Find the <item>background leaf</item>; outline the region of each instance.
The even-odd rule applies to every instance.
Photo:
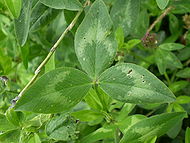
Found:
[[[54,1],[50,0],[40,0],[40,2],[49,7],[57,9],[65,9],[70,10],[74,10],[78,11],[76,10],[81,10],[82,8],[82,7],[81,3],[77,0],[52,0]]]
[[[45,71],[46,73],[50,71],[55,69],[55,53],[54,53],[49,60],[45,66]]]
[[[169,51],[178,50],[184,48],[185,46],[181,44],[175,43],[164,43],[166,44],[162,44],[158,47],[161,49]]]
[[[55,140],[59,140],[66,141],[72,140],[76,138],[76,132],[75,134],[76,128],[76,122],[70,117],[66,114],[67,115],[61,115],[53,118],[46,126],[46,132],[49,137],[50,138]]]
[[[17,38],[20,45],[23,46],[25,43],[27,39],[29,30],[30,22],[30,18],[31,10],[32,2],[28,0],[23,0],[21,13],[19,17],[17,17],[19,18],[15,20],[15,29]]]
[[[162,10],[166,8],[169,2],[169,0],[156,0],[158,7]]]
[[[16,18],[18,18],[19,17],[22,5],[22,0],[4,0],[4,1],[6,4],[11,14]]]
[[[34,135],[29,139],[28,143],[41,143],[40,138],[38,135],[39,134],[34,133]]]
[[[151,138],[155,136],[159,136],[158,137],[164,134],[171,128],[172,128],[175,123],[182,120],[186,115],[186,113],[181,112],[183,113],[178,112],[180,113],[167,113],[150,117],[151,118],[145,119],[143,120],[138,122],[129,128],[126,132],[120,143],[124,143],[128,142],[133,143],[142,143],[149,138]]]
[[[126,36],[131,33],[134,29],[137,23],[136,24],[140,11],[140,0],[117,0],[114,4],[111,10],[111,16],[114,23],[114,25],[117,29],[117,27],[122,27],[124,31],[125,35]]]
[[[159,47],[156,51],[155,56],[155,60],[158,67],[160,73],[163,74],[166,72],[166,67],[167,69],[170,65],[170,67],[181,68],[183,67],[182,63],[180,61],[172,52],[160,49]]]
[[[17,127],[12,124],[7,120],[5,115],[1,114],[0,115],[0,131],[7,131],[16,129]]]
[[[93,143],[97,141],[102,139],[113,138],[114,134],[114,131],[115,127],[111,126],[106,126],[101,128],[100,128],[95,131],[94,132],[89,134],[90,135],[83,137],[85,138],[82,138],[80,142],[83,143],[81,142],[86,143]]]
[[[32,6],[32,11],[30,19],[30,31],[34,32],[34,31],[38,30],[44,26],[45,25],[49,24],[49,22],[56,18],[57,15],[59,14],[60,10],[56,10],[48,7],[44,5],[38,0],[34,6],[33,8]]]
[[[20,130],[12,130],[10,131],[5,132],[1,134],[0,135],[0,142],[5,143],[19,143],[19,138],[18,138],[20,135]]]
[[[190,128],[188,127],[187,127],[185,135],[185,143],[190,143]]]
[[[178,72],[177,72],[176,76],[178,77],[185,78],[190,78],[190,68],[186,67],[188,68],[185,68],[183,69]]]

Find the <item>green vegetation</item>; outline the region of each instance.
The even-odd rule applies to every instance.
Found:
[[[0,143],[190,143],[190,59],[190,0],[1,0],[0,5]]]

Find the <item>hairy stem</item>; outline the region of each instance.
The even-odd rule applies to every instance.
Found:
[[[165,10],[164,11],[151,25],[148,30],[147,29],[146,35],[150,33],[157,23],[159,23],[170,11],[174,8],[171,6],[169,7]]]
[[[17,98],[17,101],[24,93],[34,82],[37,78],[42,68],[44,67],[51,57],[55,52],[58,47],[58,46],[68,32],[73,28],[77,21],[83,10],[82,10],[78,12],[70,24],[61,35],[59,38],[50,50],[50,51],[46,57],[39,66],[36,70],[34,75],[30,81],[28,83],[19,94]],[[84,8],[87,4],[88,6],[89,0],[87,0],[85,4],[84,3]]]

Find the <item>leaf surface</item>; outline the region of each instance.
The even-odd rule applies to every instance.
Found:
[[[165,103],[172,102],[175,100],[175,96],[173,94],[167,87],[164,83],[163,83],[155,76],[147,70],[140,66],[133,64],[130,63],[126,64],[119,64],[110,68],[103,73],[100,77],[99,80],[99,86],[109,95],[113,98],[118,100],[120,101],[132,103]]]
[[[15,20],[15,29],[17,38],[20,45],[23,46],[25,43],[27,39],[30,25],[30,21],[31,9],[32,2],[29,0],[23,0],[22,4],[22,8],[20,16],[19,15],[18,19]]]
[[[139,15],[140,11],[140,0],[117,0],[114,4],[111,10],[111,15],[113,22],[114,20],[114,25],[117,27],[122,27],[124,31],[125,35],[126,36],[131,33],[134,29],[137,23],[137,19]]]
[[[156,2],[159,8],[162,10],[166,8],[169,2],[169,0],[156,0]]]
[[[96,0],[91,7],[77,31],[75,37],[75,48],[76,54],[81,65],[83,70],[85,70],[91,78],[96,79],[98,75],[100,75],[112,62],[116,54],[117,43],[113,35],[112,30],[112,22],[110,17],[106,6],[102,0]]]
[[[175,50],[179,50],[185,47],[184,45],[175,43],[167,43],[160,45],[159,48],[164,50],[171,51]]]
[[[138,122],[129,128],[126,132],[120,143],[124,143],[128,142],[133,143],[143,143],[149,138],[151,138],[155,136],[159,136],[158,137],[164,134],[173,127],[173,125],[177,122],[181,121],[186,115],[186,113],[182,112],[177,112],[175,113],[166,113],[159,115],[153,116],[147,119],[142,120]]]
[[[57,116],[52,119],[46,126],[46,132],[49,137],[50,138],[56,140],[60,140],[67,141],[75,139],[76,137],[75,133],[76,129],[76,123],[72,118],[67,115],[59,115],[61,116]]]
[[[81,3],[77,0],[40,0],[40,2],[49,7],[56,9],[64,9],[78,11],[76,10],[81,10],[82,8],[82,7]]]
[[[91,87],[91,81],[87,75],[80,71],[72,68],[61,68],[50,71],[46,74],[45,74],[31,86],[19,100],[15,106],[16,110],[23,110],[35,112],[40,113],[54,113],[66,111],[68,110],[80,102],[87,93]]]
[[[22,0],[4,0],[5,3],[11,14],[16,18],[18,18],[19,17],[22,5]]]

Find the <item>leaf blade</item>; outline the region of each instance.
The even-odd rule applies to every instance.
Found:
[[[153,116],[149,118],[138,122],[129,128],[126,132],[126,133],[122,139],[120,143],[124,143],[128,142],[133,143],[142,143],[148,139],[146,138],[152,138],[150,137],[158,136],[158,137],[166,133],[169,129],[173,127],[173,124],[177,123],[175,122],[177,121],[181,121],[186,115],[186,113],[182,112],[174,113],[166,113],[159,115]]]
[[[64,9],[78,11],[76,10],[81,10],[82,8],[82,7],[81,3],[77,0],[58,0],[54,1],[50,0],[40,0],[40,2],[49,7],[56,9]]]
[[[107,70],[100,76],[99,81],[100,88],[101,88],[109,95],[113,98],[124,102],[135,103],[163,103],[172,102],[175,100],[175,96],[173,94],[167,87],[167,86],[158,79],[151,73],[142,67],[141,67],[137,65],[128,63],[129,64],[119,64],[115,66],[110,68]]]
[[[96,78],[100,73],[104,71],[104,69],[110,65],[114,58],[116,53],[117,42],[113,36],[112,29],[112,22],[110,17],[106,6],[102,0],[98,0],[93,3],[93,4],[87,14],[83,21],[79,27],[76,33],[75,40],[75,48],[76,54],[81,65],[83,70],[85,70],[91,78]]]
[[[89,77],[87,75],[80,71],[72,68],[60,68],[51,71],[45,74],[34,83],[19,100],[16,104],[15,109],[21,111],[21,110],[30,111],[38,113],[56,113],[69,110],[71,108],[81,101],[91,87],[91,81]]]
[[[18,18],[20,14],[22,4],[22,0],[4,0],[5,3],[11,14],[16,18]]]
[[[169,2],[169,0],[156,0],[156,2],[159,8],[162,10],[166,8]]]
[[[140,0],[117,0],[113,6],[111,10],[111,15],[113,22],[114,20],[114,25],[117,27],[122,27],[125,33],[125,37],[126,36],[131,33],[134,29],[136,25],[137,20],[136,19],[138,18],[140,11]]]
[[[25,46],[24,45],[27,39],[29,31],[30,21],[30,17],[32,2],[27,0],[23,0],[21,13],[19,17],[18,16],[18,20],[17,18],[14,23],[15,23],[15,30],[18,41],[21,46]]]

